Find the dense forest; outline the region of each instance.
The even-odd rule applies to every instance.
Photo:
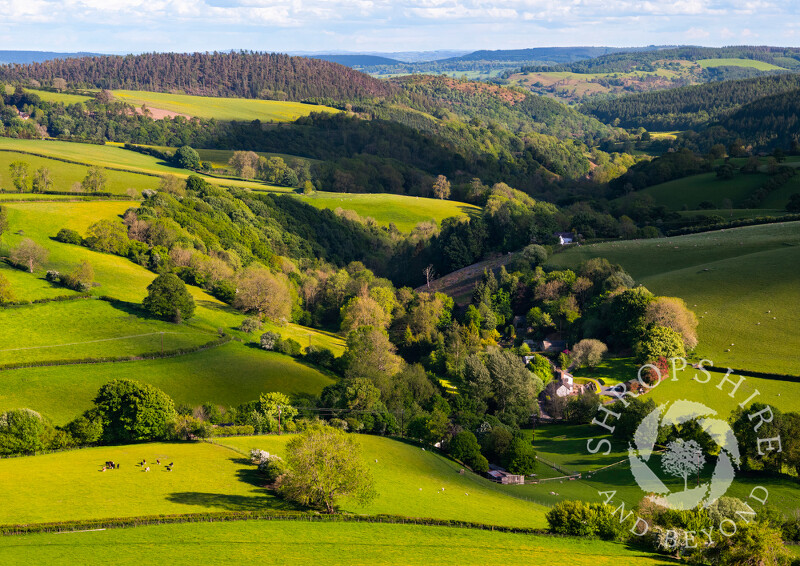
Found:
[[[614,123],[626,128],[644,128],[655,131],[668,131],[694,128],[722,118],[726,114],[763,97],[789,92],[800,88],[800,74],[782,74],[743,80],[717,82],[631,95],[618,98],[593,101],[582,105],[581,110],[605,123]]]
[[[357,99],[365,97],[384,96],[394,92],[391,85],[333,62],[271,53],[239,52],[186,54],[168,53],[152,53],[139,55],[88,57],[54,60],[26,65],[0,65],[0,82],[25,83],[34,80],[49,86],[55,78],[65,79],[72,87],[143,90],[161,92],[183,92],[187,94],[226,97],[302,100],[310,98]]]
[[[750,59],[767,63],[788,69],[800,68],[800,49],[762,46],[733,46],[720,48],[700,47],[683,47],[646,51],[627,50],[621,53],[613,53],[564,65],[523,67],[522,72],[564,71],[578,73],[624,73],[634,71],[654,71],[653,62],[664,60],[688,60],[736,58]]]

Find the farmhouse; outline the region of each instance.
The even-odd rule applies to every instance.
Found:
[[[575,239],[575,234],[570,232],[558,232],[553,235],[559,239],[559,244],[564,245],[573,243]]]

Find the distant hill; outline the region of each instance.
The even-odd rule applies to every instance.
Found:
[[[56,78],[64,78],[71,87],[86,88],[103,88],[119,90],[144,90],[158,92],[182,92],[188,94],[223,97],[266,98],[301,101],[309,98],[335,100],[369,98],[391,94],[395,89],[389,84],[333,62],[274,53],[230,52],[185,54],[169,53],[151,53],[138,55],[85,57],[52,60],[24,65],[0,66],[0,81],[21,82],[34,79],[47,86]]]
[[[380,56],[360,54],[317,54],[308,56],[309,58],[327,61],[343,65],[349,67],[361,67],[375,65],[392,65],[402,63],[398,60]]]
[[[779,95],[800,88],[800,74],[785,73],[749,79],[709,83],[653,92],[635,94],[613,99],[596,100],[583,105],[580,110],[606,123],[616,123],[625,128],[643,127],[652,131],[672,131],[698,127],[719,119],[743,106],[768,96]],[[740,114],[737,120],[742,119]]]
[[[85,52],[68,53],[37,51],[0,51],[0,64],[26,64],[39,62],[43,62],[55,59],[63,59],[81,57],[101,56],[100,54]]]
[[[447,61],[477,61],[481,60],[488,61],[551,61],[557,63],[566,63],[603,56],[608,54],[624,52],[634,52],[653,51],[665,48],[656,46],[621,48],[611,47],[578,46],[580,47],[549,47],[509,50],[480,50],[458,57],[446,60]]]

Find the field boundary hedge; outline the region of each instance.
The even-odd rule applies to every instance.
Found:
[[[715,231],[725,229],[767,224],[771,224],[787,222],[800,221],[800,214],[788,214],[780,216],[768,216],[745,219],[732,220],[728,222],[709,225],[687,227],[668,231],[665,236],[669,237],[699,233]]]
[[[729,369],[732,369],[732,373],[747,377],[753,377],[781,381],[800,382],[800,376],[787,374],[778,374],[763,372],[718,367],[708,366],[704,366],[705,369],[711,372],[720,373],[727,373]]]
[[[134,517],[80,520],[45,523],[15,524],[0,525],[0,535],[5,536],[45,533],[57,533],[99,529],[125,528],[152,525],[212,522],[226,522],[252,520],[321,522],[340,523],[373,523],[452,527],[520,534],[558,536],[543,528],[501,526],[469,521],[410,517],[399,515],[380,514],[376,515],[328,515],[304,511],[269,511],[230,511],[184,514],[151,515]]]
[[[233,337],[226,335],[201,345],[185,348],[181,348],[160,352],[153,352],[129,356],[114,356],[94,358],[68,359],[61,359],[12,363],[0,365],[0,371],[29,368],[108,363],[116,363],[160,359],[176,357],[190,354],[220,346],[233,340]]]

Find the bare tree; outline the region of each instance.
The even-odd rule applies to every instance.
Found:
[[[52,84],[53,88],[54,88],[60,92],[66,89],[67,87],[67,83],[65,79],[61,78],[54,78],[52,82]]]
[[[429,264],[423,271],[424,274],[426,278],[427,286],[429,288],[430,288],[430,284],[431,282],[434,278],[436,274],[435,270],[432,264]]]

